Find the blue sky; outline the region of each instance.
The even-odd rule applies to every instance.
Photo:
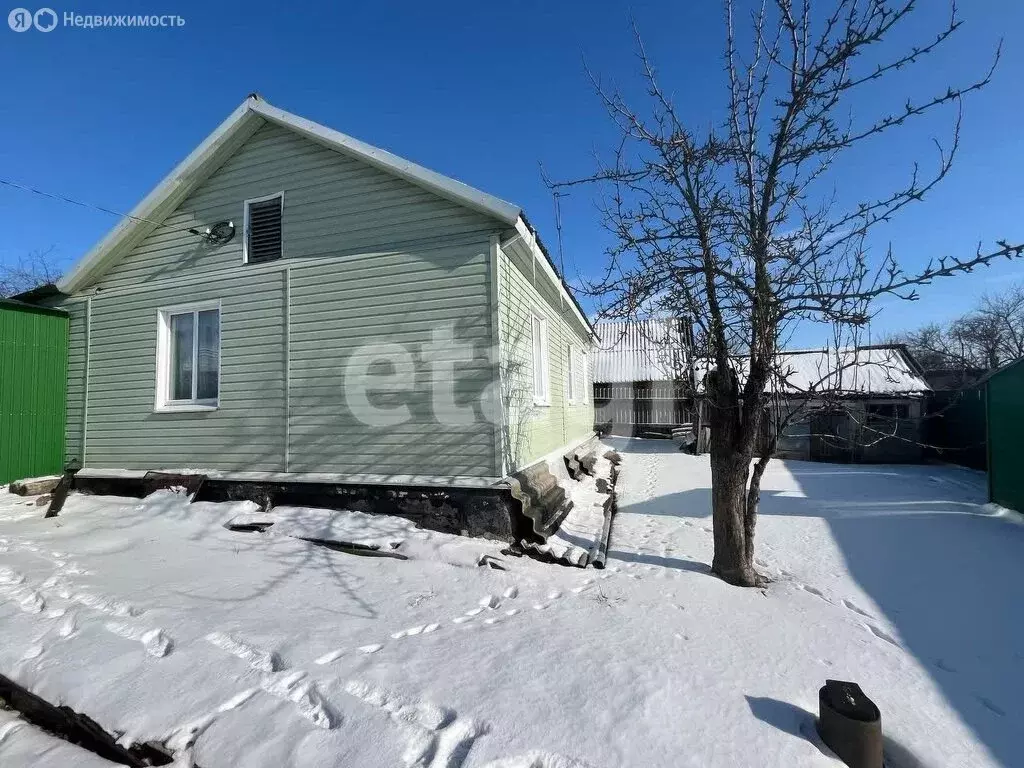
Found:
[[[271,102],[522,205],[550,245],[556,242],[552,200],[540,179],[539,162],[555,177],[569,178],[593,171],[595,155],[613,146],[616,135],[585,77],[582,61],[641,100],[628,19],[631,8],[667,86],[690,119],[708,123],[721,113],[722,16],[718,2],[609,2],[284,4],[256,2],[87,3],[53,8],[83,14],[169,13],[184,17],[184,27],[164,29],[58,29],[18,34],[0,25],[0,70],[6,75],[0,107],[0,177],[126,212],[254,89]],[[992,86],[967,102],[958,164],[937,192],[881,232],[876,247],[891,241],[904,263],[913,266],[933,255],[973,251],[979,241],[1024,240],[1024,109],[1018,88],[1024,74],[1024,44],[1010,36]],[[999,37],[1024,27],[1024,4],[1011,0],[973,0],[962,9],[965,25],[948,46],[919,69],[851,105],[855,118],[877,106],[966,80],[984,70]],[[49,247],[65,266],[79,257],[117,221],[107,215],[0,187],[0,261]],[[906,178],[913,157],[933,161],[930,137],[944,135],[949,115],[869,147],[846,161],[833,181],[842,200],[885,191]],[[916,304],[891,302],[876,321],[873,333],[949,318],[967,310],[978,295],[1024,277],[1024,263],[1004,262],[984,272],[930,286]],[[595,206],[596,191],[579,189],[563,202],[565,264],[569,279],[600,270],[606,241]],[[892,42],[927,41],[944,21],[948,5],[928,0]],[[817,343],[817,330],[806,329],[793,342]]]

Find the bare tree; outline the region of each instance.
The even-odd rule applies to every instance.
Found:
[[[1002,292],[983,296],[977,307],[967,314],[944,325],[933,323],[913,331],[894,335],[891,339],[907,343],[924,369],[950,368],[955,369],[993,369],[1010,361],[1024,357],[1024,283],[1020,283]]]
[[[699,337],[706,339],[711,363],[704,380],[709,410],[714,545],[713,572],[730,583],[749,587],[762,582],[754,567],[754,535],[762,476],[774,446],[768,440],[757,446],[766,407],[786,372],[778,370],[778,351],[799,323],[814,322],[832,326],[835,339],[853,344],[872,316],[872,301],[887,295],[915,301],[918,286],[1024,252],[1024,245],[1004,242],[968,255],[938,257],[919,270],[903,269],[891,247],[878,257],[869,254],[868,234],[908,205],[921,199],[949,172],[959,141],[962,97],[987,85],[1000,53],[980,78],[860,120],[849,119],[849,98],[887,80],[886,76],[918,63],[945,43],[962,24],[955,8],[934,38],[896,54],[880,43],[915,10],[915,0],[834,0],[825,14],[807,0],[764,0],[740,32],[732,0],[725,0],[725,62],[727,118],[717,125],[687,123],[661,82],[637,32],[638,51],[649,99],[639,108],[591,74],[594,85],[622,136],[611,158],[591,177],[551,185],[601,183],[603,222],[614,238],[604,278],[586,285],[604,317],[631,318],[654,304],[672,315],[692,317]],[[947,106],[952,113],[949,142],[937,145],[935,168],[927,174],[914,163],[905,186],[844,208],[827,182],[838,156]],[[736,365],[736,351],[744,353],[744,365]]]
[[[52,257],[53,248],[43,250],[36,250],[10,264],[0,264],[0,297],[8,297],[47,284],[56,282],[60,277],[60,271],[56,266]]]

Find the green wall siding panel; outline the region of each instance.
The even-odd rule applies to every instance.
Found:
[[[988,440],[990,501],[1002,506],[1024,512],[1024,422],[1024,362],[1011,366],[992,376],[987,385]]]
[[[285,402],[284,388],[284,271],[235,275],[182,286],[164,286],[121,295],[92,297],[88,352],[88,396],[83,464],[92,468],[173,469],[192,467],[230,471],[282,471],[284,467]],[[155,412],[158,310],[187,303],[220,300],[221,309],[220,407],[215,411],[189,412]],[[80,392],[73,384],[70,388],[77,401]]]
[[[68,318],[61,314],[45,313],[0,306],[0,484],[16,479],[59,473],[62,467],[65,419],[65,392],[68,340]]]
[[[345,260],[343,269],[331,263],[292,270],[290,330],[290,398],[289,461],[290,471],[457,477],[499,477],[500,463],[495,451],[495,426],[486,405],[497,370],[491,359],[492,333],[488,287],[491,270],[486,239],[431,249],[411,249],[398,259],[374,256]],[[399,387],[370,390],[366,400],[352,398],[352,375],[377,352],[389,350],[380,345],[396,345],[408,353],[410,382]],[[452,402],[473,416],[467,423],[451,423],[434,399],[432,368],[445,360],[446,351],[431,352],[436,333],[449,333],[473,359],[452,361],[455,377]],[[393,424],[376,423],[374,408],[406,407],[409,417]]]
[[[567,348],[571,342],[582,352],[591,353],[591,342],[570,308],[537,265],[536,270],[523,243],[516,243],[500,252],[499,317],[502,355],[502,397],[505,408],[505,425],[503,439],[506,466],[510,472],[522,468],[564,445],[583,438],[594,430],[594,413],[592,391],[592,371],[588,370],[583,388],[587,398],[577,398],[573,404],[568,403],[566,380]],[[531,322],[533,313],[547,319],[550,405],[539,406],[533,404],[533,367]],[[589,365],[592,369],[592,355],[588,355]]]

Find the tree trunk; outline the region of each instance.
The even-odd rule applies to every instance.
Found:
[[[749,460],[733,456],[717,456],[713,450],[711,459],[712,479],[712,497],[714,544],[714,556],[711,571],[727,582],[739,586],[757,586],[757,577],[753,567],[753,551],[748,544],[746,511],[747,507],[747,485]]]
[[[752,538],[748,538],[747,487],[752,450],[751,442],[743,432],[744,427],[739,421],[739,407],[724,407],[727,397],[718,400],[718,405],[712,407],[710,416],[711,436],[710,457],[712,481],[712,503],[714,542],[713,572],[725,581],[738,586],[757,586],[757,576],[753,566]]]

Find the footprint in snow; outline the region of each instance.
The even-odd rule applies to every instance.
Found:
[[[391,639],[401,639],[405,637],[418,635],[424,631],[424,625],[419,625],[391,634]]]
[[[499,607],[500,601],[498,597],[494,595],[486,595],[479,601],[479,605],[483,608],[490,609],[495,609]]]
[[[205,639],[215,646],[235,656],[245,662],[253,669],[267,673],[275,672],[283,667],[280,659],[275,652],[266,651],[228,634],[217,632],[207,635]]]
[[[557,590],[553,590],[547,594],[547,600],[553,600],[558,599],[562,597],[562,593]]]
[[[336,649],[325,654],[319,657],[314,662],[319,665],[325,665],[331,663],[344,655],[344,649]]]
[[[159,628],[144,630],[126,623],[109,622],[104,626],[108,631],[125,639],[136,641],[142,644],[147,654],[155,658],[161,658],[167,656],[173,648],[173,641]]]
[[[505,610],[505,615],[509,617],[515,616],[519,613],[519,609],[514,608],[506,611]]]
[[[456,624],[462,624],[471,621],[472,617],[468,616],[462,616],[458,617],[452,618],[452,622]]]
[[[514,599],[518,597],[519,591],[517,586],[511,586],[504,591],[504,597],[510,599]]]
[[[825,599],[824,593],[820,590],[815,587],[805,584],[801,584],[800,588],[807,592],[816,596],[820,598]]]
[[[58,635],[62,638],[66,638],[72,635],[76,630],[75,614],[67,614],[61,624],[58,630]]]
[[[864,626],[876,637],[893,645],[898,648],[901,648],[900,643],[894,638],[882,629],[871,624],[865,624]]]
[[[29,660],[34,659],[42,655],[45,649],[40,645],[32,645],[22,654],[22,660]]]
[[[468,610],[464,615],[468,617],[473,617],[481,613],[484,609],[482,607],[479,607]]]
[[[368,644],[370,645],[365,645],[358,648],[361,653],[367,654],[371,654],[375,653],[379,651],[383,648],[383,644]]]
[[[842,603],[846,608],[864,617],[869,618],[873,618],[869,613],[860,608],[854,603],[847,599],[843,599]]]

